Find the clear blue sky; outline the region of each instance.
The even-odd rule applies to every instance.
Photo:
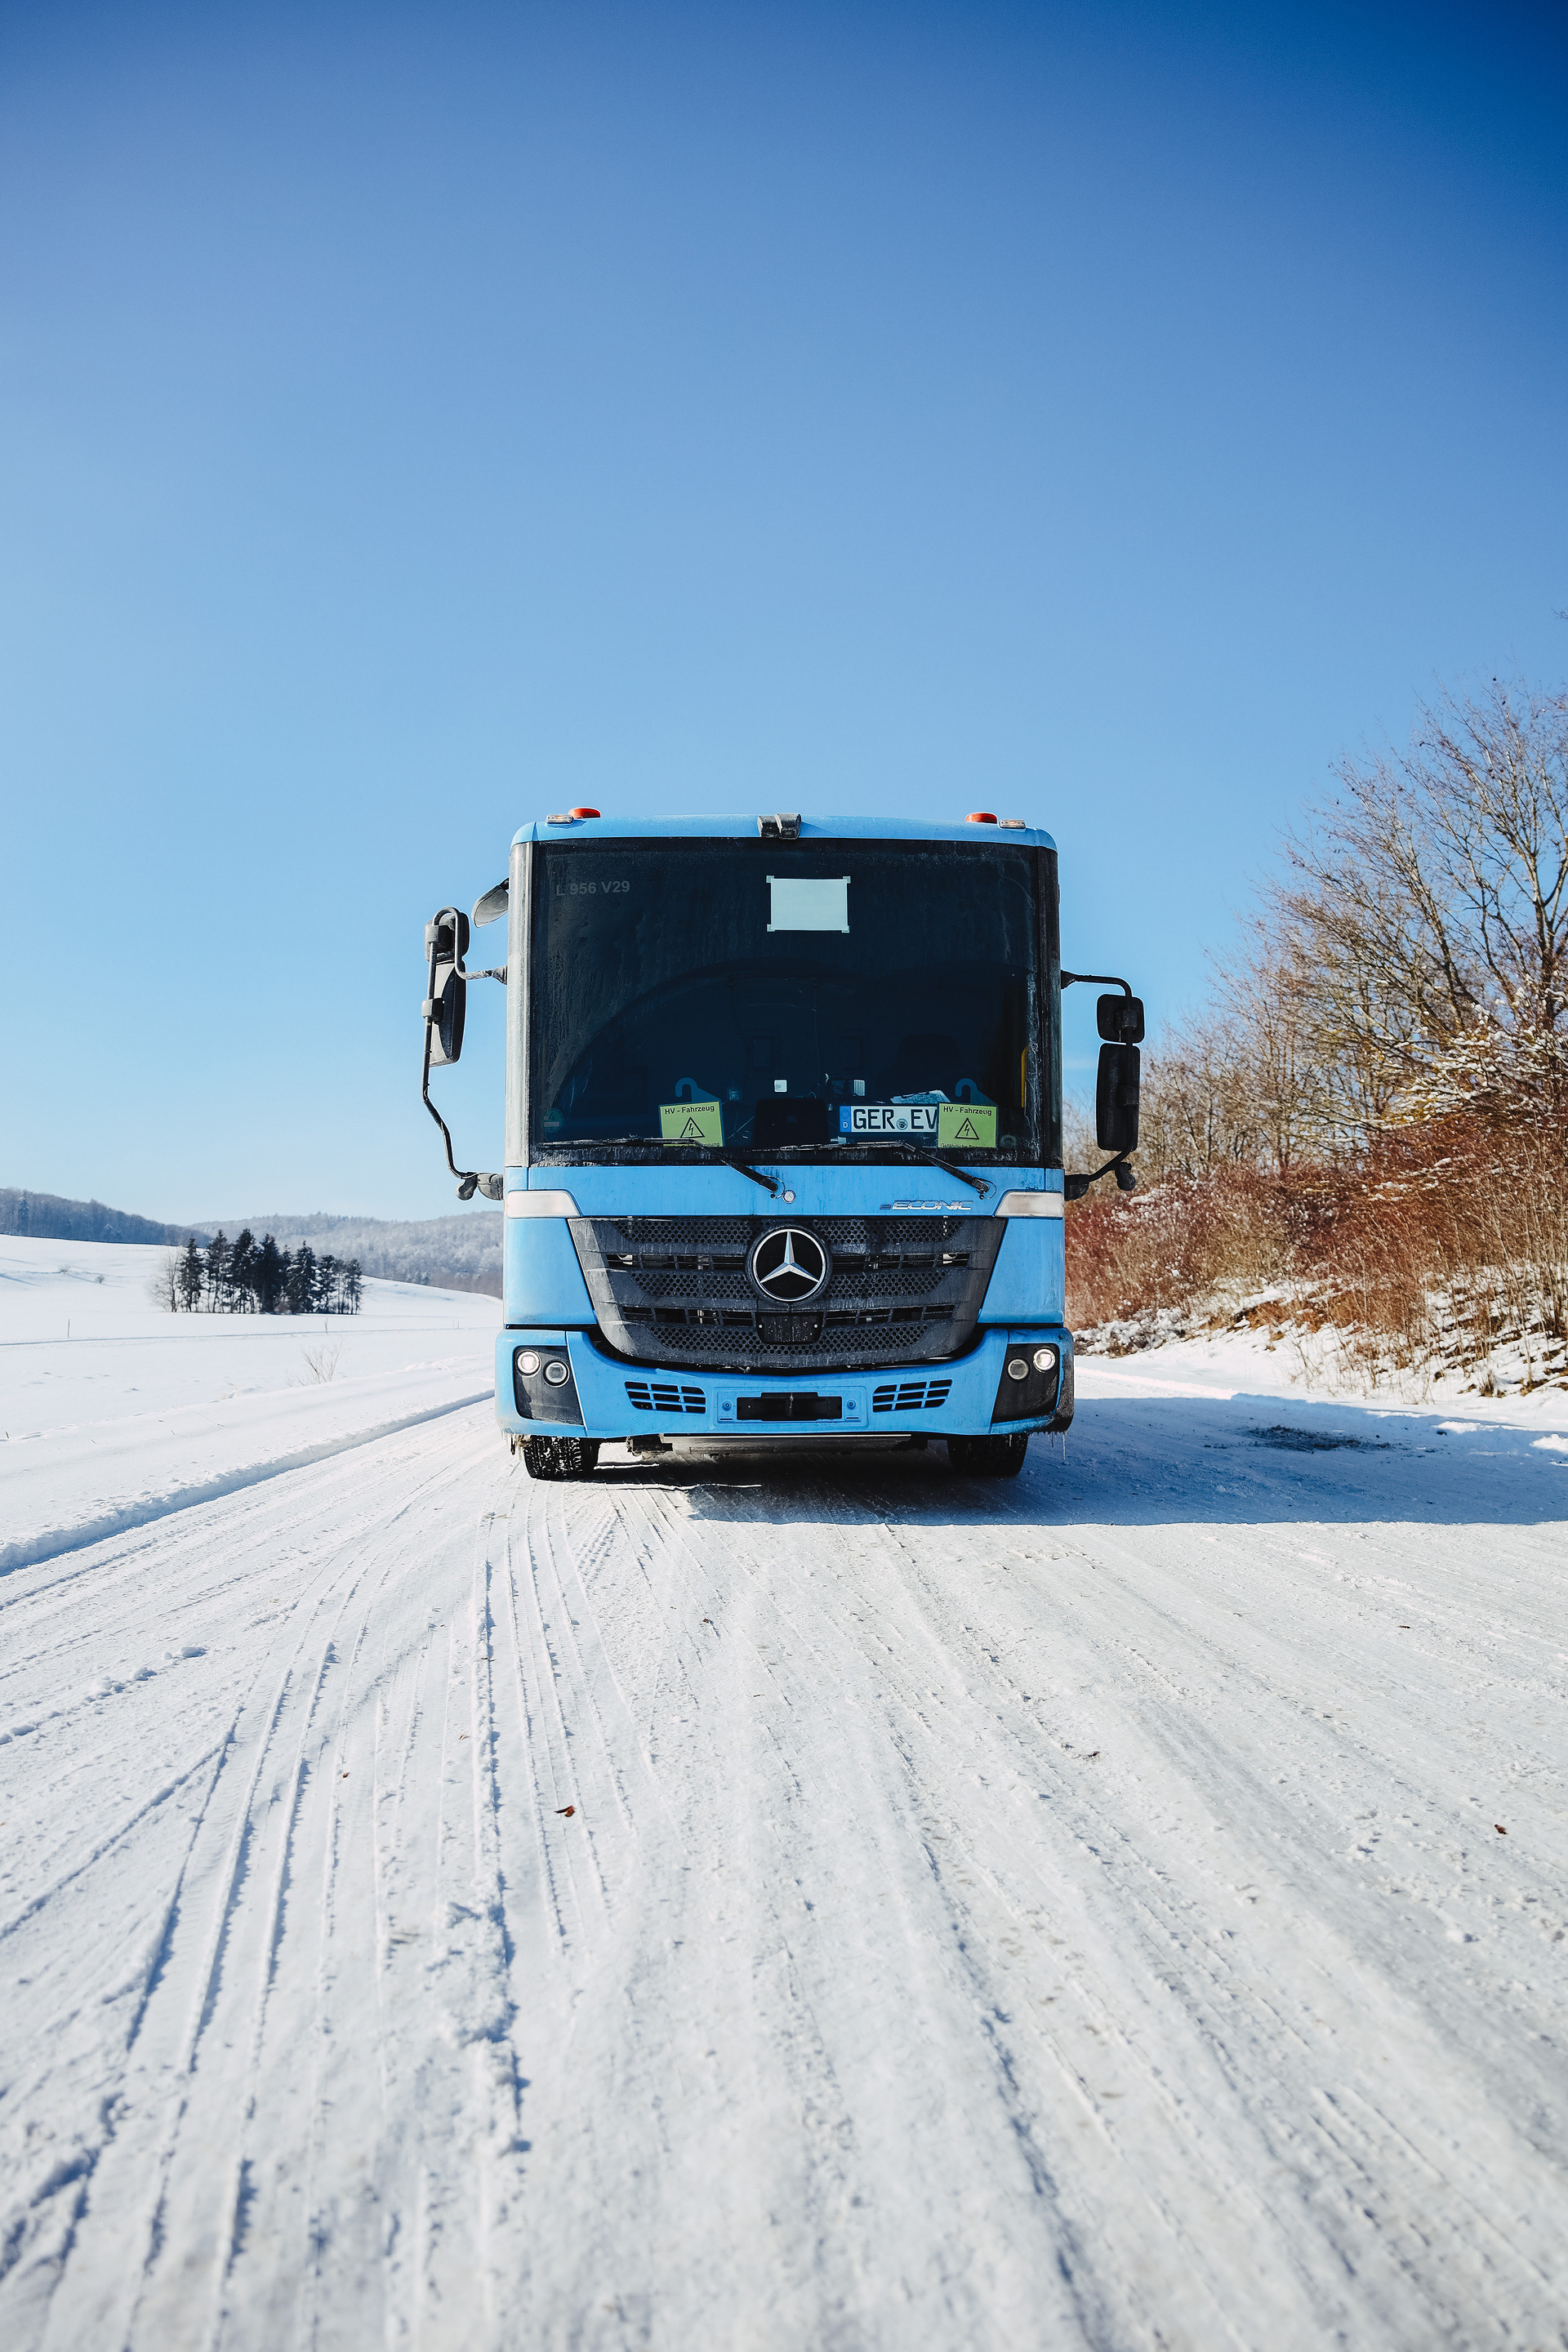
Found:
[[[426,1215],[454,1205],[416,1085],[424,917],[498,877],[516,823],[546,808],[1001,810],[1047,824],[1061,843],[1068,960],[1137,972],[1155,1016],[1191,1003],[1277,833],[1347,747],[1394,735],[1436,678],[1568,672],[1564,62],[1561,11],[962,5],[658,5],[87,7],[55,0],[0,15],[0,789],[14,1001],[1,1179],[174,1218],[268,1206]],[[446,1088],[465,1155],[500,1164],[499,990]]]

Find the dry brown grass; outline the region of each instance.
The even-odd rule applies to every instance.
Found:
[[[1163,1312],[1194,1326],[1234,1321],[1241,1301],[1252,1319],[1335,1333],[1346,1366],[1370,1380],[1387,1369],[1460,1369],[1488,1388],[1498,1376],[1500,1351],[1510,1351],[1511,1376],[1526,1383],[1568,1375],[1568,1134],[1555,1122],[1506,1131],[1457,1117],[1384,1136],[1358,1168],[1308,1168],[1274,1175],[1232,1166],[1169,1180],[1134,1196],[1095,1194],[1068,1210],[1068,1319],[1079,1328],[1121,1324],[1129,1345]]]
[[[1196,1177],[1173,1177],[1129,1197],[1100,1189],[1067,1211],[1067,1253],[1069,1320],[1077,1326],[1097,1326],[1163,1310],[1196,1316],[1211,1294],[1228,1285],[1258,1290],[1289,1278],[1292,1267],[1288,1240],[1279,1213],[1279,1181],[1246,1169],[1216,1168]]]

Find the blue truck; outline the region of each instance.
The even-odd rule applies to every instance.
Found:
[[[607,1442],[657,1454],[682,1439],[753,1446],[816,1439],[945,1443],[953,1469],[971,1475],[1016,1475],[1031,1433],[1066,1431],[1073,1413],[1073,1341],[1065,1321],[1063,1203],[1105,1175],[1131,1190],[1144,1008],[1123,979],[1060,970],[1057,848],[1047,832],[982,811],[952,824],[796,814],[619,820],[582,806],[521,827],[506,875],[471,910],[475,927],[507,920],[505,965],[469,971],[470,918],[447,906],[427,924],[423,1093],[462,1199],[479,1193],[504,1206],[504,1316],[496,1352],[497,1418],[535,1478],[584,1478]],[[468,981],[500,982],[507,1000],[504,1171],[461,1170],[429,1090],[431,1072],[459,1058]],[[1061,991],[1078,980],[1100,980],[1097,1132],[1105,1164],[1072,1176],[1062,1169]]]

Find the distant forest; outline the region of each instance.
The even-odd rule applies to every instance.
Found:
[[[190,1228],[168,1224],[108,1207],[95,1200],[85,1202],[23,1189],[0,1187],[0,1235],[123,1244],[181,1244]],[[198,1228],[198,1237],[205,1242],[208,1235]]]
[[[317,1252],[332,1251],[341,1260],[357,1257],[367,1277],[500,1296],[504,1217],[496,1208],[419,1221],[401,1221],[253,1210],[222,1218],[226,1231],[246,1224],[257,1233],[273,1233],[281,1246],[298,1247],[307,1240]],[[194,1222],[198,1239],[215,1230],[221,1220],[211,1218]]]
[[[359,1260],[316,1255],[306,1242],[294,1251],[279,1247],[270,1233],[258,1244],[247,1227],[231,1242],[219,1231],[204,1249],[192,1235],[179,1253],[172,1252],[157,1284],[157,1296],[170,1311],[279,1314],[357,1314],[362,1301],[363,1274]]]

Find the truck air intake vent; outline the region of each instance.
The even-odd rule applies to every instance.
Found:
[[[946,1403],[952,1384],[951,1381],[946,1379],[929,1381],[909,1381],[879,1385],[872,1391],[872,1413],[907,1412],[923,1410],[936,1410]]]
[[[705,1414],[707,1409],[705,1392],[698,1387],[628,1381],[625,1384],[628,1400],[636,1410],[670,1414]]]

